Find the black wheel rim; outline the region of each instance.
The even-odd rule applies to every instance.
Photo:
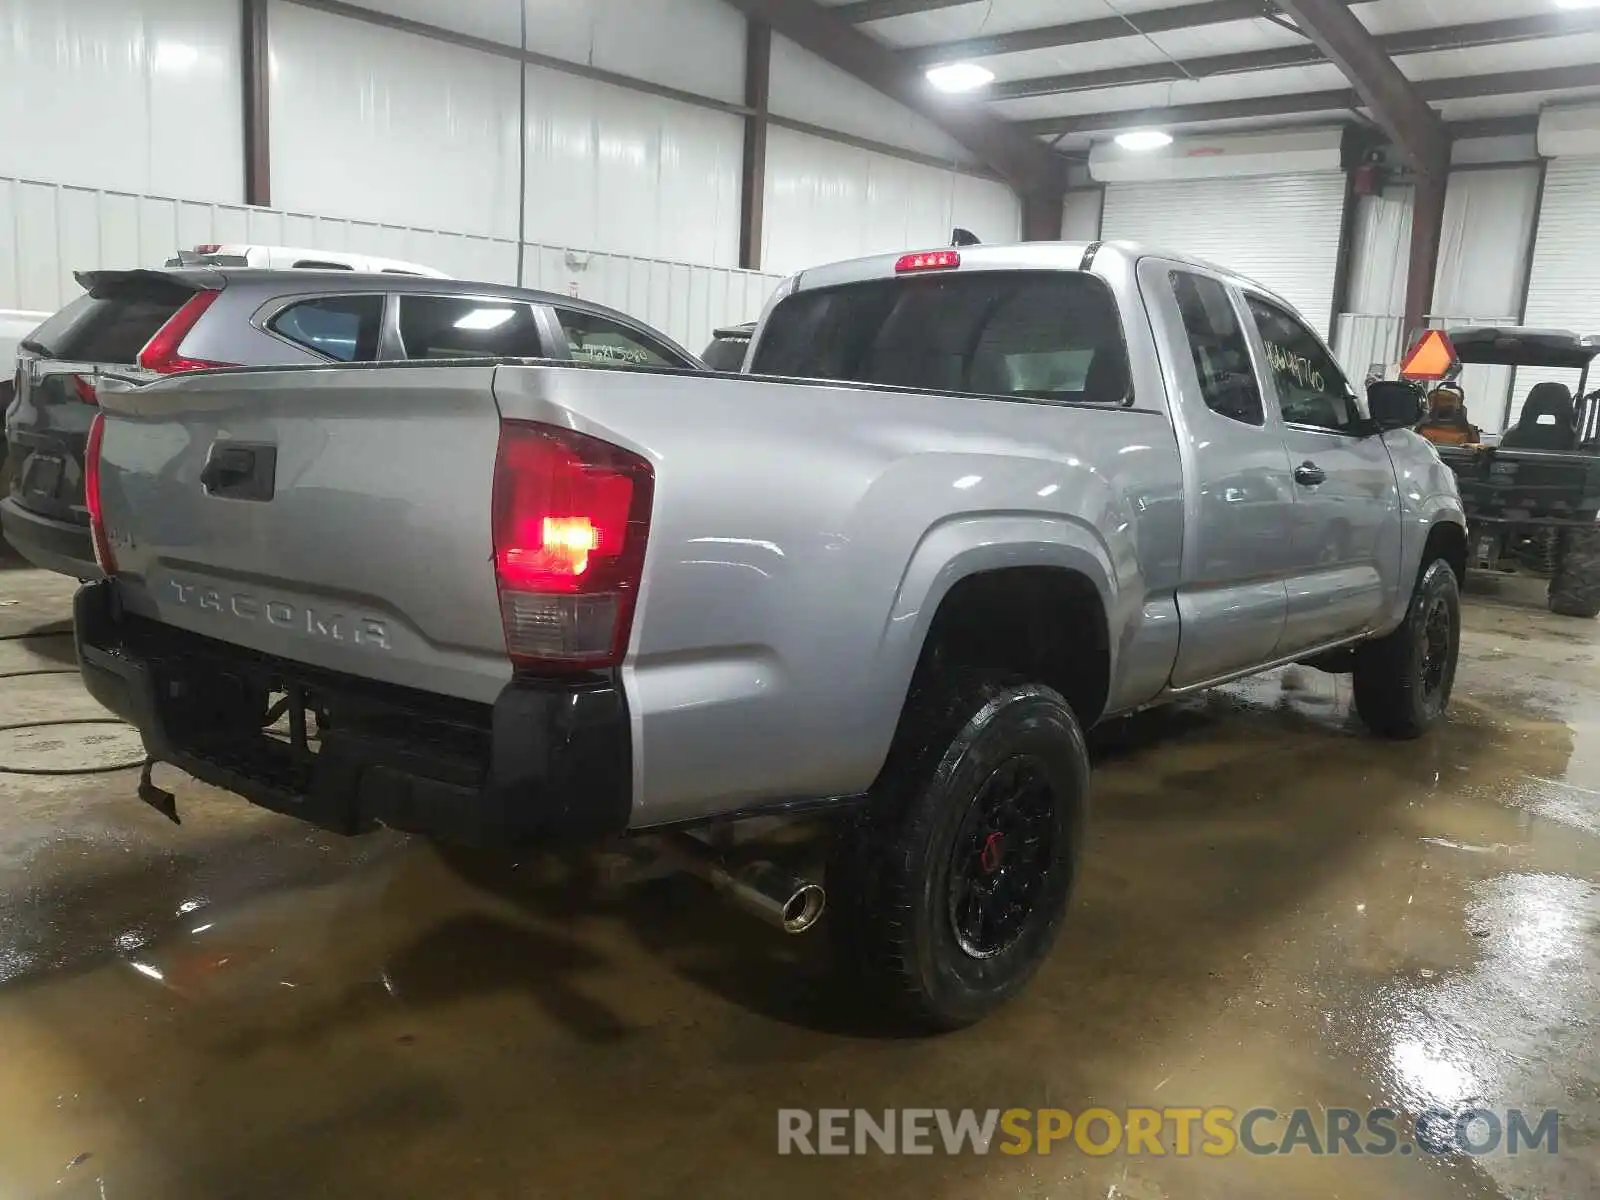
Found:
[[[1449,605],[1444,597],[1438,597],[1433,600],[1427,612],[1422,629],[1422,649],[1420,675],[1423,695],[1430,704],[1438,702],[1442,698],[1448,678],[1454,639],[1454,625]]]
[[[949,874],[948,909],[952,929],[963,952],[982,960],[1002,953],[1020,938],[1048,881],[1055,852],[1055,797],[1042,763],[1031,756],[1016,756],[997,767],[977,792],[955,840]]]

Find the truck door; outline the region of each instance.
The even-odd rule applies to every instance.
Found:
[[[1311,650],[1360,633],[1376,623],[1392,605],[1400,567],[1402,530],[1395,470],[1383,439],[1370,433],[1357,401],[1335,360],[1319,339],[1296,317],[1267,298],[1247,292],[1245,298],[1258,338],[1256,350],[1262,361],[1261,375],[1279,411],[1294,481],[1292,573],[1288,585],[1286,626],[1278,657]]]
[[[1185,476],[1185,523],[1182,581],[1177,595],[1182,635],[1171,684],[1180,689],[1208,683],[1271,661],[1283,633],[1291,552],[1291,518],[1294,496],[1288,456],[1275,412],[1268,407],[1253,366],[1243,315],[1225,283],[1192,269],[1150,259],[1140,265],[1141,283],[1165,345],[1177,351],[1168,365],[1169,391]]]

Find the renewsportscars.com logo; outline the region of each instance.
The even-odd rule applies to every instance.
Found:
[[[1229,1107],[1092,1108],[1076,1113],[1062,1109],[957,1110],[945,1109],[780,1109],[777,1122],[778,1152],[783,1155],[1041,1155],[1077,1153],[1089,1156],[1207,1157],[1312,1155],[1380,1156],[1413,1154],[1485,1156],[1559,1152],[1560,1113],[1555,1110],[1426,1110],[1412,1119],[1394,1109],[1319,1108],[1283,1112],[1262,1106],[1241,1112]]]

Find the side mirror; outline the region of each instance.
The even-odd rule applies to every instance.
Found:
[[[1374,425],[1381,431],[1415,427],[1426,415],[1424,396],[1420,388],[1410,382],[1379,380],[1370,384],[1367,391],[1369,414]]]

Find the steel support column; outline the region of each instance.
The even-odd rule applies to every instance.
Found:
[[[745,103],[750,112],[745,121],[741,183],[740,266],[749,270],[759,270],[761,266],[764,222],[764,199],[769,122],[770,80],[772,33],[769,24],[752,17],[747,20],[745,75]]]
[[[269,97],[270,93],[270,61],[269,57],[268,0],[242,0],[241,60],[243,89],[244,200],[247,205],[269,206],[271,202]]]

